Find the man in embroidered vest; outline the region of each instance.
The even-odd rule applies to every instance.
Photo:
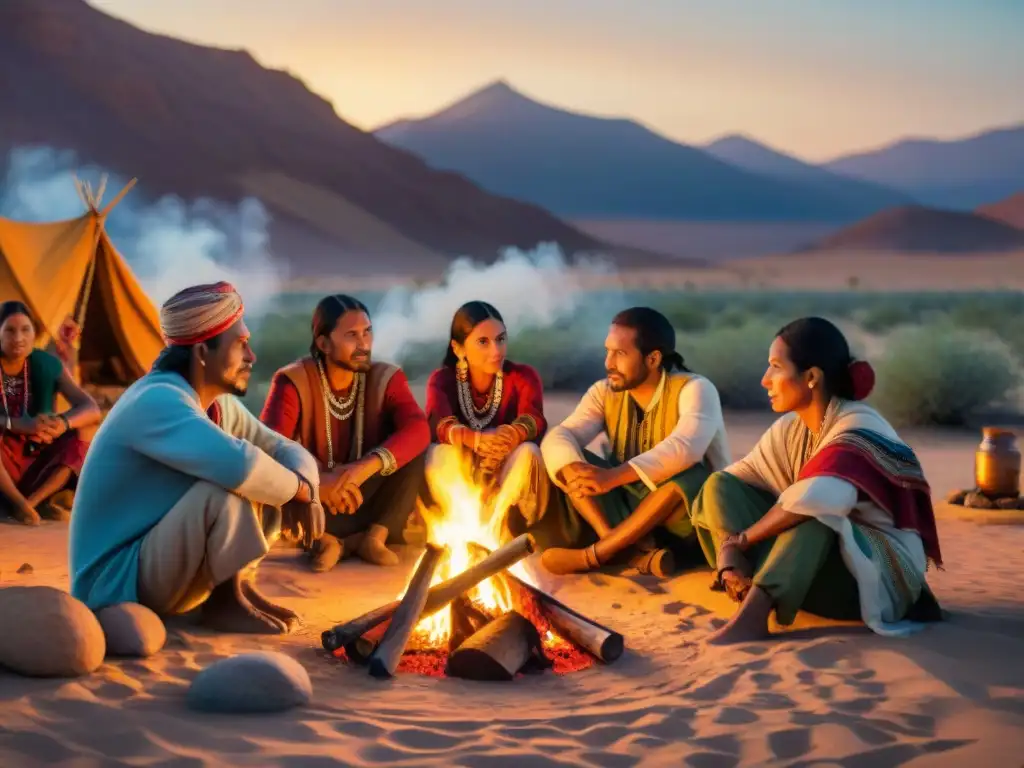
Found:
[[[240,296],[228,283],[189,287],[169,299],[161,308],[160,325],[167,345],[149,372],[125,391],[100,427],[87,454],[79,481],[70,523],[69,550],[72,595],[94,610],[120,603],[140,602],[160,615],[180,615],[202,605],[202,620],[212,628],[232,632],[283,633],[294,629],[299,619],[292,611],[269,602],[254,586],[255,570],[279,532],[282,506],[314,537],[323,531],[325,513],[318,502],[318,475],[315,460],[304,448],[264,427],[235,396],[245,394],[255,358],[251,350]]]
[[[371,360],[373,333],[368,309],[361,301],[346,295],[332,295],[321,300],[314,311],[310,355],[276,372],[261,417],[266,426],[301,443],[314,455],[320,467],[322,496],[328,512],[327,531],[311,548],[313,570],[324,571],[333,567],[342,557],[354,554],[368,562],[380,565],[397,565],[399,557],[386,546],[388,539],[401,542],[403,530],[423,487],[425,452],[431,440],[427,417],[416,401],[403,372],[396,366]]]
[[[675,347],[675,333],[668,319],[652,308],[638,307],[622,311],[613,319],[605,344],[607,378],[592,385],[570,417],[547,433],[540,448],[552,481],[567,494],[570,504],[591,530],[577,525],[576,544],[588,539],[596,542],[583,548],[548,547],[542,555],[542,564],[552,573],[563,574],[595,569],[635,545],[644,551],[630,562],[643,572],[664,576],[673,571],[672,551],[653,547],[650,535],[661,526],[676,537],[687,539],[694,534],[689,509],[708,474],[729,464],[730,458],[718,392],[711,382],[688,371]],[[610,443],[609,457],[603,458],[585,448],[603,434]]]

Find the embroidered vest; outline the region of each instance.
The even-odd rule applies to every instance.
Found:
[[[300,402],[300,417],[297,435],[291,436],[312,453],[325,466],[328,460],[326,417],[318,368],[313,359],[307,356],[280,370],[298,390]],[[382,409],[385,393],[392,377],[400,368],[387,363],[380,362],[372,364],[366,375],[365,410],[363,442],[363,453],[382,443]],[[357,451],[358,441],[353,431],[347,457],[336,446],[334,459],[338,463],[348,463],[362,458]]]
[[[645,414],[640,410],[627,391],[614,392],[609,388],[606,392],[604,405],[605,425],[615,460],[621,464],[649,450],[665,439],[676,425],[679,419],[678,399],[683,387],[694,377],[690,373],[674,372],[667,375],[661,397],[653,410]]]

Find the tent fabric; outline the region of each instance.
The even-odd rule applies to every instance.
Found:
[[[90,210],[79,218],[49,223],[29,223],[0,218],[0,301],[19,300],[28,305],[39,330],[36,345],[43,349],[52,342],[66,318],[79,316],[80,301],[86,300],[78,364],[83,384],[129,384],[148,370],[164,345],[160,332],[158,311],[108,237],[103,226],[104,214]]]

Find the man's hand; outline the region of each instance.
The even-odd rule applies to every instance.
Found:
[[[606,494],[617,486],[614,470],[596,467],[584,462],[577,462],[565,468],[563,474],[570,496],[574,498],[598,496]]]
[[[322,475],[321,488],[321,496],[332,514],[354,514],[364,502],[360,488],[380,467],[380,460],[375,454],[365,459],[338,467],[333,472]]]
[[[325,533],[325,517],[324,510],[321,504],[315,500],[312,485],[306,480],[300,476],[298,489],[292,500],[286,504],[282,510],[290,528],[294,528],[295,524],[301,524],[304,543],[307,548]]]

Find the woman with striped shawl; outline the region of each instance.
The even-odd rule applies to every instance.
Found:
[[[924,579],[929,561],[941,566],[941,555],[928,484],[916,456],[881,415],[863,402],[875,383],[870,364],[852,359],[845,336],[829,321],[811,316],[792,322],[779,331],[770,348],[768,368],[762,380],[774,411],[782,414],[746,457],[709,477],[695,502],[693,521],[708,563],[716,570],[716,586],[742,605],[732,619],[708,639],[709,643],[724,644],[761,639],[769,635],[768,620],[773,609],[779,624],[790,625],[800,609],[832,619],[863,620],[876,634],[903,635],[918,627],[917,622],[938,620],[942,614]]]

